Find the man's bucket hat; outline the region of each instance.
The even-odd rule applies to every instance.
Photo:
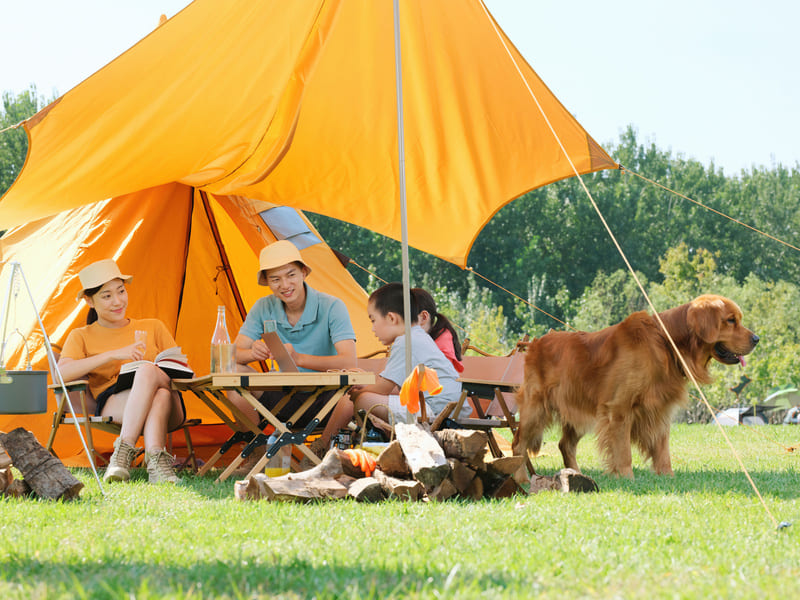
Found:
[[[83,269],[79,273],[79,278],[82,288],[76,297],[79,301],[85,294],[86,290],[97,288],[114,279],[120,279],[127,284],[134,278],[130,275],[125,275],[121,273],[116,263],[113,259],[105,259],[93,263]]]
[[[266,270],[283,266],[297,261],[307,269],[307,274],[311,272],[311,268],[305,263],[297,247],[290,240],[280,240],[267,246],[261,251],[259,259],[260,265],[258,275],[258,284],[264,286],[268,285],[266,274]]]

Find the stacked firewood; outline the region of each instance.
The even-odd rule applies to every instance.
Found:
[[[32,433],[22,428],[18,428],[8,433],[0,433],[0,495],[4,495],[18,497],[32,495],[42,498],[70,500],[78,497],[83,485],[63,464],[59,459],[48,452],[36,439]],[[22,474],[23,479],[13,478],[12,465]]]
[[[486,457],[488,436],[484,431],[447,429],[431,433],[427,426],[416,424],[398,424],[395,428],[396,439],[377,457],[375,469],[367,476],[359,464],[353,464],[350,453],[335,448],[328,451],[321,464],[309,470],[273,478],[258,474],[235,484],[235,497],[244,500],[260,499],[304,502],[325,498],[354,498],[360,501],[376,502],[388,498],[412,500],[429,500],[499,498],[526,493],[520,484],[530,482],[522,457],[514,456],[495,458]]]

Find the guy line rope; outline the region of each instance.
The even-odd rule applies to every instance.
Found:
[[[520,78],[525,85],[531,97],[559,146],[607,232],[648,304],[670,343],[685,372],[689,377],[709,411],[713,415],[710,404],[685,360],[663,322],[645,289],[590,192],[566,150],[562,142],[524,76],[502,37],[494,25],[493,21],[489,18],[501,43],[505,47],[506,51]],[[772,514],[739,455],[718,420],[714,417],[715,423],[737,461],[764,509],[777,531],[785,526],[784,522],[780,526]]]

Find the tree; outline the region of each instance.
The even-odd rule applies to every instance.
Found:
[[[27,152],[27,137],[22,127],[5,131],[0,134],[0,195],[4,194],[16,178],[24,163]],[[37,99],[36,89],[33,85],[31,88],[22,92],[15,96],[9,92],[4,92],[2,96],[3,109],[0,115],[0,130],[10,127],[32,116],[38,111],[40,104],[43,100]]]

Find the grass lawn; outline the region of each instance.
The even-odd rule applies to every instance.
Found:
[[[0,599],[92,598],[454,598],[796,598],[800,585],[800,450],[790,454],[785,447],[800,443],[800,427],[782,426],[725,429],[765,500],[763,508],[717,428],[711,425],[675,425],[672,433],[673,479],[651,475],[635,453],[635,480],[619,480],[602,475],[593,438],[586,438],[579,447],[579,465],[600,484],[600,494],[561,494],[552,492],[497,501],[430,503],[387,502],[373,506],[341,501],[307,505],[236,501],[232,484],[187,476],[181,486],[150,486],[141,470],[133,483],[107,485],[104,498],[88,470],[75,470],[86,486],[80,500],[71,503],[0,499]],[[562,466],[552,435],[534,464],[541,474],[552,474]],[[776,532],[770,513],[776,521],[795,523]]]

